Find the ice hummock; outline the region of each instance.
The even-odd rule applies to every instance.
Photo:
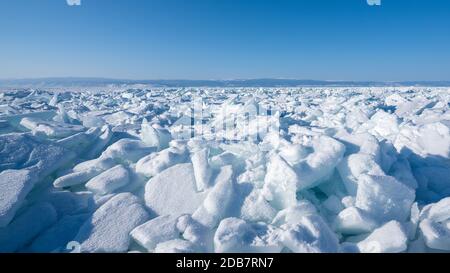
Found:
[[[99,90],[50,91],[21,89],[0,93],[0,252],[68,252],[75,243],[82,252],[308,252],[450,252],[450,93],[448,88],[405,87],[293,88],[129,88],[122,86],[105,91]]]

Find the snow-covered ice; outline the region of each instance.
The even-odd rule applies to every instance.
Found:
[[[360,178],[360,182],[356,196],[356,201],[355,206],[370,214],[376,219],[380,221],[387,221],[391,220],[406,221],[410,213],[410,209],[415,197],[414,191],[410,188],[399,182],[395,178],[388,176],[374,176],[364,175]]]
[[[350,207],[341,211],[336,218],[335,223],[335,229],[343,234],[354,234],[352,235],[366,233],[373,231],[378,225],[376,221],[366,212],[356,207]]]
[[[225,218],[229,212],[230,205],[233,203],[233,198],[235,197],[235,193],[233,171],[232,166],[226,166],[221,168],[220,172],[217,176],[214,187],[209,191],[201,206],[192,214],[192,218],[205,226],[212,228],[216,227],[221,219]]]
[[[442,87],[381,87],[185,88],[144,87],[130,88],[125,85],[107,90],[80,89],[72,91],[23,89],[0,91],[0,252],[69,252],[67,245],[74,242],[80,245],[82,252],[312,252],[450,252],[450,89]]]
[[[83,130],[83,127],[78,125],[74,125],[52,121],[44,121],[32,118],[23,118],[19,124],[30,130],[34,134],[44,134],[51,138],[60,138],[67,137],[74,134],[75,132],[79,132]]]
[[[191,163],[185,163],[176,165],[165,170],[148,181],[145,187],[145,202],[150,209],[159,215],[179,215],[187,213],[193,214],[200,206],[207,195],[207,192],[198,192],[196,188],[195,181],[194,171]]]
[[[100,207],[80,228],[73,241],[81,242],[81,252],[124,252],[128,250],[131,241],[130,232],[135,228],[149,219],[148,213],[143,206],[141,201],[135,196],[129,193],[120,193],[112,198]]]
[[[339,242],[337,237],[319,215],[310,215],[308,216],[304,216],[299,219],[297,223],[286,224],[281,226],[280,238],[283,245],[293,252],[302,253],[335,253],[339,252]]]
[[[124,186],[129,183],[129,174],[127,169],[121,165],[118,165],[114,167],[105,171],[97,176],[93,178],[86,183],[86,188],[92,192],[97,194],[104,195],[108,194],[113,192],[119,188]]]
[[[241,219],[235,218],[226,218],[220,222],[220,224],[214,236],[214,241],[215,251],[220,253],[235,252],[248,252],[263,253],[267,252],[271,253],[276,252],[280,252],[282,248],[281,243],[278,238],[277,229],[262,223],[257,223],[251,224]]]
[[[25,169],[20,170],[6,170],[0,173],[0,227],[4,227],[8,225],[10,221],[14,218],[16,212],[20,207],[24,201],[26,196],[32,189],[34,185],[35,181],[32,171]]]
[[[21,214],[20,214],[6,227],[0,228],[0,252],[13,252],[21,249],[31,242],[32,242],[35,237],[48,228],[50,228],[56,221],[56,210],[48,203],[38,203],[32,206],[31,206]]]
[[[407,248],[407,236],[402,226],[399,222],[395,221],[390,221],[379,228],[375,230],[365,239],[357,243],[357,246],[361,252],[366,253],[396,253],[405,251]]]
[[[160,152],[151,154],[142,158],[137,162],[136,167],[136,172],[146,176],[151,177],[155,176],[160,173],[164,170],[172,166],[185,162],[188,158],[187,149],[179,149],[176,147],[170,147]]]
[[[166,215],[157,217],[135,228],[131,233],[134,240],[147,249],[151,251],[160,243],[174,239],[179,237],[180,232],[177,228],[177,218],[170,215]]]

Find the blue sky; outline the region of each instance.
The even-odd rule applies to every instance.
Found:
[[[140,79],[212,79],[263,78],[267,77],[328,80],[450,80],[450,0],[383,0],[380,7],[368,6],[365,0],[82,0],[82,6],[68,6],[65,0],[0,0],[0,78],[59,77],[71,76]]]

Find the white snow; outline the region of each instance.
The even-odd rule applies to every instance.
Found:
[[[450,198],[445,198],[437,203],[429,205],[427,211],[424,207],[422,214],[423,215],[419,225],[421,231],[424,237],[426,245],[430,248],[434,249],[450,251],[450,208],[449,210],[450,203]]]
[[[277,214],[271,223],[277,226],[281,226],[284,224],[297,224],[303,217],[317,214],[317,210],[315,206],[309,201],[305,200],[301,200],[296,203],[298,204],[280,211]]]
[[[121,165],[118,165],[114,167],[105,171],[97,176],[93,178],[86,183],[86,188],[92,192],[97,194],[104,195],[111,193],[120,188],[127,185],[130,179],[129,177],[129,173],[127,169]]]
[[[168,168],[177,164],[186,162],[188,155],[187,150],[184,148],[181,149],[177,147],[171,147],[157,153],[153,153],[140,159],[136,165],[136,172],[149,177],[155,176],[160,173],[164,170]]]
[[[446,198],[441,200],[437,203],[432,205],[429,211],[428,216],[431,220],[439,222],[442,222],[447,220],[450,219],[450,198]]]
[[[443,87],[387,87],[173,88],[122,85],[109,87],[104,91],[93,88],[67,90],[23,89],[0,90],[0,252],[67,252],[67,243],[74,241],[80,244],[82,252],[315,252],[450,252],[450,89]]]
[[[178,238],[180,236],[180,232],[177,228],[177,218],[170,215],[166,215],[164,216],[160,216],[149,221],[139,226],[132,230],[131,235],[135,241],[148,250],[152,251],[160,243],[174,239]]]
[[[390,221],[381,227],[375,230],[365,239],[357,244],[360,251],[364,253],[395,253],[404,252],[407,248],[407,236],[402,226],[399,222],[395,221]]]
[[[32,189],[34,185],[35,181],[33,172],[24,168],[23,170],[6,170],[0,173],[0,228],[8,225],[14,217],[16,212],[21,206],[24,201],[26,196]]]
[[[270,159],[267,165],[267,172],[264,181],[263,195],[269,202],[273,207],[280,210],[291,206],[296,204],[296,198],[297,186],[299,179],[296,173],[288,163],[278,155],[273,155]]]
[[[191,163],[186,163],[182,164],[178,164],[163,171],[148,181],[145,187],[145,203],[150,209],[159,215],[171,215],[192,214],[199,208],[206,196],[207,192],[197,192],[194,171]]]
[[[157,245],[154,251],[156,253],[193,253],[198,252],[195,245],[192,242],[180,239],[173,239],[175,240],[171,240],[164,242],[163,242]]]
[[[214,187],[209,191],[202,205],[192,214],[192,218],[205,226],[212,228],[216,227],[221,219],[226,217],[230,206],[233,202],[233,198],[235,197],[235,187],[234,183],[233,170],[231,166],[226,166],[222,167],[219,173],[216,178]]]
[[[83,131],[85,129],[81,126],[77,125],[71,125],[66,123],[62,123],[49,121],[44,121],[33,118],[23,118],[20,123],[21,125],[30,130],[35,134],[39,134],[39,133],[47,135],[48,137],[57,138],[63,138],[72,135],[77,132]]]
[[[102,153],[101,158],[112,158],[117,160],[120,162],[135,162],[144,156],[153,152],[155,147],[150,147],[146,146],[143,142],[139,140],[127,139],[121,139],[115,143],[110,146]]]
[[[316,186],[330,176],[335,168],[342,159],[345,152],[345,146],[334,139],[327,136],[321,136],[317,137],[313,137],[310,141],[313,152],[305,158],[306,159],[293,166],[296,171],[299,179],[297,185],[298,190],[310,188]]]
[[[120,193],[112,198],[100,207],[81,227],[77,235],[75,236],[74,241],[81,242],[81,252],[124,252],[128,250],[130,244],[131,238],[129,234],[133,229],[149,219],[149,215],[137,197],[129,193]]]
[[[450,230],[447,223],[441,223],[426,219],[420,222],[420,228],[425,240],[426,245],[430,248],[439,250],[443,250],[450,251]]]
[[[411,206],[415,199],[414,191],[410,188],[399,182],[395,178],[388,176],[375,176],[361,175],[356,198],[355,206],[370,214],[375,219],[379,221],[387,221],[391,220],[406,221],[410,213]]]
[[[335,220],[335,227],[337,231],[343,234],[354,234],[352,235],[366,233],[373,231],[379,224],[364,211],[358,208],[354,207],[350,207],[341,211],[338,215]]]
[[[148,123],[147,119],[144,118],[144,119],[141,126],[141,140],[147,145],[153,147],[157,147],[159,151],[160,150],[167,148],[172,138],[170,134],[171,133],[166,130],[164,130],[159,128],[155,128]]]
[[[260,221],[267,222],[271,222],[275,216],[277,212],[268,202],[264,197],[260,189],[254,189],[245,199],[241,208],[241,218],[247,221],[256,222]]]
[[[192,154],[191,159],[193,165],[195,178],[196,178],[196,186],[198,191],[202,191],[206,189],[210,186],[210,182],[212,175],[212,170],[208,162],[209,150],[205,148],[204,149],[197,151]]]
[[[372,156],[365,154],[356,153],[349,156],[344,159],[338,166],[338,170],[340,175],[349,194],[356,195],[358,187],[358,183],[360,180],[360,176],[364,174],[371,175],[376,175],[381,176],[385,174],[381,168]]]
[[[307,216],[303,216],[294,224],[286,224],[281,226],[282,231],[280,235],[282,244],[293,252],[302,253],[335,253],[339,251],[339,242],[337,237],[319,215],[309,215]]]
[[[420,156],[425,157],[430,155],[441,156],[448,159],[450,152],[450,131],[449,126],[441,122],[434,123],[431,123],[420,126],[405,125],[399,133],[394,143],[395,146],[398,151],[407,150],[407,154],[412,152]]]
[[[85,183],[90,179],[100,173],[100,171],[86,171],[84,172],[78,172],[70,173],[61,177],[57,178],[54,182],[54,187],[57,188],[63,188]]]
[[[247,224],[244,220],[236,218],[227,218],[221,221],[214,236],[214,241],[215,251],[219,253],[238,252],[271,253],[281,252],[282,247],[277,239],[278,236],[275,228],[264,224]]]

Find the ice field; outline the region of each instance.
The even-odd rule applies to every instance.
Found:
[[[64,91],[21,89],[0,91],[0,252],[271,252],[306,252],[310,253],[347,252],[450,252],[450,88],[412,87],[284,88],[124,88]]]

